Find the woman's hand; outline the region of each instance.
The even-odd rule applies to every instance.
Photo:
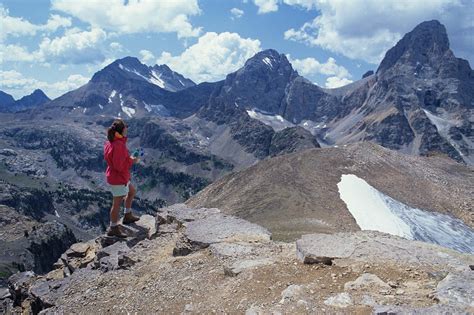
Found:
[[[140,159],[139,157],[130,156],[130,157],[133,161],[134,165],[135,164],[139,163]]]

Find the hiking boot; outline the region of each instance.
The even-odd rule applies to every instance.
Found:
[[[139,217],[135,216],[132,212],[127,212],[129,213],[126,213],[122,221],[123,224],[130,224],[135,222],[139,220]]]
[[[115,225],[117,226],[110,226],[107,232],[107,236],[123,238],[127,238],[127,235],[122,232],[119,225]]]

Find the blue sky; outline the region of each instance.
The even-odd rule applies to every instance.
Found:
[[[174,70],[197,82],[222,80],[229,73],[238,69],[247,59],[260,50],[271,48],[287,55],[296,70],[321,87],[337,87],[359,79],[368,70],[375,70],[387,49],[391,47],[406,33],[422,21],[438,19],[446,26],[454,55],[467,59],[472,66],[474,59],[474,1],[470,0],[350,0],[127,0],[3,0],[0,6],[0,89],[18,98],[41,87],[52,99],[87,82],[93,74],[114,60],[126,56],[135,56],[149,65],[166,63]]]

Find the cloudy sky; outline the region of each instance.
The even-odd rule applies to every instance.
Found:
[[[40,87],[49,97],[54,98],[87,82],[94,73],[116,59],[126,56],[136,56],[144,63],[151,65],[164,63],[197,83],[224,79],[226,74],[236,70],[258,51],[271,48],[287,55],[298,72],[320,86],[332,88],[343,85],[359,79],[367,70],[375,70],[386,52],[406,33],[422,21],[437,19],[446,25],[452,48],[456,56],[467,59],[472,67],[474,60],[474,0],[214,0],[3,0],[0,6],[0,89],[18,98]]]

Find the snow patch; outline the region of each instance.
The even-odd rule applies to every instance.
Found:
[[[154,70],[151,72],[151,76],[148,80],[149,82],[158,86],[164,89],[165,87],[165,83],[161,78],[161,74],[157,74]],[[184,84],[183,85],[184,87]]]
[[[58,212],[57,211],[56,209],[55,211],[55,216],[59,218],[60,218],[60,216]]]
[[[104,107],[102,106],[104,105],[98,104],[99,107],[102,111]]]
[[[116,90],[113,90],[110,95],[108,99],[108,103],[112,103],[112,98],[114,98],[117,92]]]
[[[252,110],[247,110],[247,114],[252,118],[258,120],[267,125],[271,127],[276,131],[279,131],[289,127],[294,127],[294,124],[286,120],[281,116],[279,115],[275,115],[264,113],[256,109],[250,109]],[[238,106],[237,104],[234,105]]]
[[[266,57],[261,60],[271,68],[273,68],[273,65],[271,59],[267,57]]]
[[[127,114],[130,118],[134,116],[132,115],[135,115],[135,111],[136,112],[134,108],[129,107],[125,106],[123,106],[121,107],[123,112]]]
[[[353,216],[359,226],[363,230],[374,230],[400,236],[412,240],[417,240],[436,244],[463,252],[474,253],[474,231],[459,219],[441,213],[425,211],[420,209],[410,207],[380,192],[371,186],[364,180],[352,174],[343,174],[338,185],[339,193],[341,198],[346,204],[349,211]]]
[[[87,111],[87,108],[84,108],[83,111],[84,115]]]

